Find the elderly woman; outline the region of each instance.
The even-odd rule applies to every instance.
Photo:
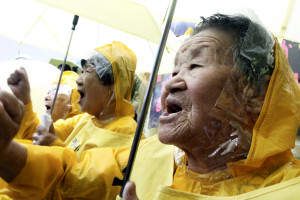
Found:
[[[54,122],[54,129],[51,134],[45,130],[43,126],[37,126],[38,133],[35,133],[33,139],[34,144],[57,146],[66,146],[77,152],[79,160],[82,152],[93,147],[113,147],[117,148],[130,145],[136,128],[136,123],[133,118],[134,114],[133,108],[130,103],[131,91],[133,86],[134,74],[136,63],[136,58],[134,53],[123,44],[119,42],[113,42],[112,44],[101,47],[97,49],[91,54],[87,60],[82,60],[83,73],[77,79],[71,86],[76,88],[71,99],[72,107],[76,108],[80,106],[81,110],[88,113],[70,117],[75,113],[68,109],[66,97],[72,90],[65,84],[70,82],[71,74],[76,72],[68,71],[64,72],[58,94],[56,104],[53,111],[52,116]],[[32,111],[32,107],[30,102],[30,91],[29,86],[25,87],[28,82],[25,69],[21,69],[10,76],[8,82],[17,97],[22,100],[25,105],[25,115],[19,132],[16,137],[23,139],[31,139],[35,129],[39,122]],[[49,92],[45,99],[45,104],[47,108],[46,112],[50,113],[57,84],[55,81],[53,87]],[[67,120],[57,120],[60,118],[68,118]]]
[[[300,186],[300,162],[294,159],[290,149],[293,148],[300,117],[300,89],[282,50],[276,39],[258,24],[243,16],[229,16],[218,14],[205,19],[196,28],[193,35],[182,45],[177,54],[172,78],[168,81],[162,96],[163,113],[161,117],[158,135],[141,142],[131,177],[136,184],[137,196],[143,199],[217,199],[224,197],[231,199],[279,198],[295,199]],[[11,166],[10,170],[2,170],[0,175],[8,180],[8,173],[11,181],[5,194],[11,197],[20,195],[26,189],[30,190],[31,198],[41,199],[47,197],[66,199],[81,197],[87,199],[113,199],[120,188],[112,185],[113,176],[122,177],[122,171],[126,166],[130,148],[123,148],[116,151],[111,148],[95,148],[86,152],[79,164],[70,159],[66,162],[65,157],[69,157],[73,154],[66,150],[46,148],[39,155],[43,165],[50,164],[49,156],[55,164],[54,170],[31,170],[38,167],[38,159],[33,156],[34,148],[18,147],[8,140],[0,142],[9,145],[1,151],[0,158],[6,161],[0,169]],[[136,198],[132,182],[124,190],[124,199]],[[28,183],[29,179],[24,178],[26,174],[31,174],[30,179],[44,184],[40,186],[35,183]],[[17,148],[21,153],[7,154],[7,150],[16,151]],[[12,126],[18,124],[20,112],[16,117]],[[81,187],[77,187],[81,182],[86,183]],[[43,154],[50,154],[47,158],[43,158]],[[5,135],[13,134],[12,130]],[[16,159],[11,159],[14,154]]]

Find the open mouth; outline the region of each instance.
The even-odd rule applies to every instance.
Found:
[[[167,112],[170,113],[176,113],[182,111],[182,108],[179,106],[174,104],[172,105],[168,105],[167,108]]]
[[[51,107],[47,105],[46,106],[46,110],[49,111],[51,110]]]
[[[182,109],[182,108],[179,103],[178,103],[174,100],[167,100],[167,105],[166,109],[167,107],[167,112],[171,114],[172,113],[177,113],[183,110]]]
[[[83,91],[79,90],[78,91],[79,95],[80,93],[80,98],[78,102],[83,101],[81,100],[85,97],[85,93]]]
[[[48,113],[50,113],[52,107],[50,103],[51,102],[47,102],[46,100],[45,105],[47,114]]]
[[[167,98],[165,102],[165,106],[164,111],[162,114],[159,118],[159,123],[161,124],[170,123],[174,123],[181,115],[182,110],[183,112],[183,108],[181,104],[174,99],[169,98],[169,99]]]

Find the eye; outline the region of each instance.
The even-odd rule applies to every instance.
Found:
[[[172,75],[172,77],[175,77],[178,73],[177,72],[173,72]]]
[[[82,72],[83,74],[86,73],[90,73],[90,72],[86,66],[85,69],[84,67]]]
[[[201,65],[193,64],[191,64],[190,67],[191,70],[196,68],[203,67]]]
[[[85,72],[88,73],[92,73],[93,72],[93,68],[89,66],[85,68]]]

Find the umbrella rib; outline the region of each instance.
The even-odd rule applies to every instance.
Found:
[[[279,35],[280,37],[284,38],[284,35],[287,29],[290,19],[292,14],[295,1],[294,0],[290,0],[289,3],[285,16],[283,23],[281,27],[281,29]]]
[[[38,17],[34,23],[29,29],[26,33],[23,38],[19,43],[21,45],[22,45],[24,41],[33,29],[37,23],[41,18],[42,16],[47,10],[49,6],[47,6]]]
[[[41,16],[42,23],[43,22],[44,23],[51,33],[56,40],[62,48],[63,49],[65,49],[64,45],[62,43],[51,28]]]

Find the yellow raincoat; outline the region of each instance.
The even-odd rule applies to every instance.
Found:
[[[217,173],[207,174],[198,174],[190,171],[184,167],[176,166],[174,160],[174,146],[161,144],[155,136],[142,142],[140,146],[132,173],[131,180],[136,182],[138,195],[141,200],[156,199],[230,199],[234,200],[241,199],[298,199],[300,187],[300,161],[294,159],[290,149],[294,147],[295,136],[299,125],[300,112],[300,89],[286,59],[285,54],[276,41],[275,52],[275,67],[268,88],[262,109],[258,119],[254,126],[250,151],[246,159],[228,164],[228,168]],[[120,187],[116,186],[111,186],[114,176],[122,177],[122,171],[126,165],[129,153],[129,148],[122,148],[116,151],[112,148],[94,148],[83,153],[80,162],[76,161],[75,153],[68,149],[59,147],[49,147],[43,148],[38,146],[26,145],[28,155],[26,164],[19,174],[9,185],[8,190],[2,193],[12,198],[39,199],[114,199]],[[228,169],[231,173],[231,178],[223,178],[223,174],[228,174]]]
[[[136,55],[126,46],[119,42],[113,42],[112,44],[106,45],[96,49],[94,49],[104,55],[110,62],[113,70],[114,82],[114,91],[116,103],[114,119],[104,122],[97,121],[97,118],[88,114],[84,114],[65,120],[58,120],[54,125],[56,133],[59,139],[53,142],[50,146],[64,146],[65,143],[68,148],[72,149],[76,152],[80,161],[81,154],[86,150],[96,147],[111,147],[118,148],[131,145],[133,137],[136,127],[136,123],[134,119],[134,112],[132,104],[130,102],[136,64]]]
[[[294,159],[290,149],[294,147],[295,138],[300,119],[300,88],[289,65],[284,52],[276,41],[275,52],[275,67],[268,88],[262,109],[258,119],[254,126],[250,151],[246,159],[227,164],[228,169],[210,174],[198,174],[188,170],[186,166],[180,167],[174,167],[174,150],[173,146],[161,144],[156,137],[150,139],[139,148],[134,168],[132,173],[131,180],[135,181],[137,186],[137,193],[140,199],[273,199],[298,199],[300,186],[300,161]],[[233,178],[226,178],[229,169]]]

